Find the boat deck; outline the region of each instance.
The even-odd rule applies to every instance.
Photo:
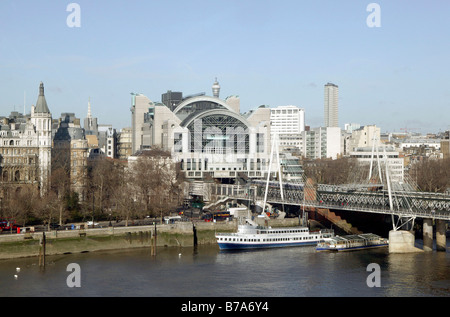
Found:
[[[369,233],[365,234],[360,234],[341,236],[336,236],[324,239],[317,247],[317,251],[342,251],[358,249],[363,249],[387,246],[389,241],[375,234]]]

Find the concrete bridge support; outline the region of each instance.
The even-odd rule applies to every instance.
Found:
[[[391,230],[389,233],[389,253],[405,253],[422,252],[424,251],[414,246],[415,240],[414,234],[410,231],[402,230]]]
[[[439,251],[446,251],[446,222],[443,220],[436,220],[436,250]]]
[[[432,251],[433,249],[433,220],[430,218],[424,218],[423,221],[423,250],[426,251]]]

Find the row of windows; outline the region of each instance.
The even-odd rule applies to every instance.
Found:
[[[277,114],[296,114],[298,113],[300,109],[272,109],[271,112],[272,115]]]
[[[229,238],[221,237],[220,236],[219,241],[230,242],[273,242],[294,241],[314,241],[323,237],[322,235],[315,235],[313,236],[300,237],[284,238],[270,238],[266,239],[236,238]]]
[[[267,231],[263,230],[259,232],[262,234],[272,234],[289,233],[300,233],[309,231],[306,229],[292,229],[290,230],[281,230],[271,231]]]
[[[7,164],[34,164],[35,162],[33,158],[21,158],[15,157],[11,158],[7,157],[2,160],[1,159],[2,163]]]
[[[2,148],[1,151],[2,154],[13,154],[17,155],[24,154],[33,154],[37,153],[36,149],[22,148],[11,149],[5,148],[7,149]]]

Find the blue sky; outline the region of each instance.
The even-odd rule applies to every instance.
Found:
[[[307,126],[316,127],[323,125],[323,86],[329,81],[339,86],[339,121],[342,128],[345,123],[375,124],[385,131],[439,132],[450,128],[450,1],[443,1],[301,0],[164,0],[154,1],[56,0],[48,1],[0,0],[0,115],[7,115],[14,109],[23,113],[25,92],[26,112],[36,102],[40,80],[45,84],[47,101],[55,119],[63,112],[74,112],[81,120],[87,115],[87,101],[91,98],[92,112],[102,124],[111,124],[118,129],[131,125],[130,92],[142,93],[157,102],[166,90],[181,91],[186,95],[203,92],[211,96],[211,87],[216,76],[221,86],[221,97],[240,95],[242,112],[261,106],[297,105],[305,109]],[[381,27],[369,28],[365,22],[369,14],[366,9],[370,2],[379,3],[381,10]],[[81,10],[81,27],[69,28],[65,21],[70,14],[65,8],[72,2],[79,3]]]

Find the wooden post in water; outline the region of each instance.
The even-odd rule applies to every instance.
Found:
[[[46,245],[46,239],[45,232],[43,232],[43,234],[42,238],[40,242],[39,255],[39,266],[41,267],[45,267],[45,263]]]
[[[151,254],[154,256],[156,256],[156,250],[157,240],[157,236],[156,221],[154,224],[154,231],[151,244],[152,244]]]
[[[38,264],[40,268],[42,261],[42,237],[39,242],[39,255],[38,259],[39,263]]]
[[[193,223],[193,238],[194,248],[198,247],[197,246],[197,231],[195,226]]]

